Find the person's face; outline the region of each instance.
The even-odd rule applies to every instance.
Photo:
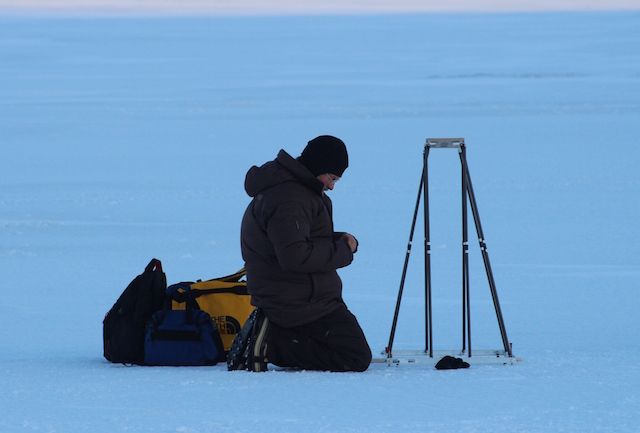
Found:
[[[340,180],[340,177],[329,173],[325,173],[318,176],[317,177],[324,185],[324,189],[325,191],[329,190],[333,190],[336,182]]]

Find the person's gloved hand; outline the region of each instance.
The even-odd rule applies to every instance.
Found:
[[[354,236],[346,232],[342,234],[342,239],[348,244],[350,248],[353,253],[357,252],[358,245],[358,241],[357,240]]]

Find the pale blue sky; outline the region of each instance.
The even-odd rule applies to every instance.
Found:
[[[102,12],[120,14],[135,12],[178,14],[228,14],[349,13],[422,12],[506,11],[510,12],[514,11],[603,10],[640,10],[640,0],[449,0],[445,2],[441,0],[0,0],[0,11],[51,11],[55,12],[76,11],[95,13]]]

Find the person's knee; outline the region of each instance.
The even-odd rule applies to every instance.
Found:
[[[358,357],[354,359],[353,367],[353,371],[358,372],[363,372],[367,370],[371,363],[372,359],[372,353],[369,346],[365,343],[364,347]]]
[[[369,367],[371,362],[371,357],[368,362],[363,361],[363,362],[355,366],[356,367],[352,370],[355,372],[362,372],[366,371]]]

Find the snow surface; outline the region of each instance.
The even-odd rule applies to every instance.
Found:
[[[640,340],[638,336],[639,214],[640,13],[484,14],[199,18],[72,18],[0,17],[0,432],[88,432],[139,431],[174,432],[398,432],[637,432],[640,416]],[[132,278],[154,257],[161,258],[170,283],[224,275],[240,269],[239,224],[248,200],[242,186],[248,167],[271,160],[282,147],[297,156],[311,137],[328,133],[341,137],[348,144],[351,166],[333,192],[336,228],[354,233],[361,244],[354,263],[341,271],[345,300],[361,324],[376,355],[387,345],[420,177],[422,152],[426,137],[465,137],[470,169],[508,333],[520,362],[513,366],[473,365],[469,370],[439,371],[425,365],[373,366],[363,374],[275,371],[262,374],[227,372],[224,365],[208,368],[144,368],[109,364],[102,356],[102,318]],[[459,159],[453,150],[433,150],[430,155],[431,228],[434,272],[434,333],[436,350],[460,348],[460,226]],[[422,232],[418,225],[394,349],[423,349]],[[471,242],[471,278],[474,348],[500,349],[500,341],[476,242]]]

